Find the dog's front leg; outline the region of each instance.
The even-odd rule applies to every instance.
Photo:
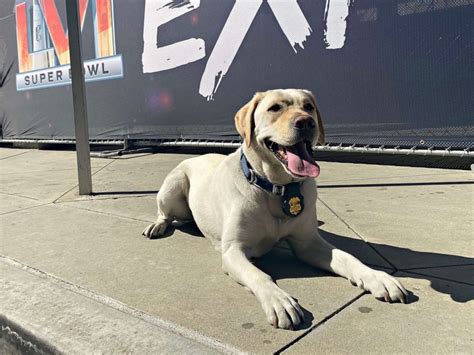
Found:
[[[398,280],[385,272],[372,269],[365,265],[353,256],[335,247],[322,238],[315,227],[312,232],[304,233],[289,238],[289,243],[296,257],[305,262],[311,265],[331,272],[346,278],[354,285],[372,293],[378,299],[382,300],[406,303],[407,292]]]
[[[235,281],[248,288],[257,298],[260,302],[269,323],[275,327],[286,329],[293,329],[303,321],[303,313],[297,302],[289,295],[275,284],[270,276],[261,271],[250,262],[243,249],[237,246],[231,246],[222,253],[223,270],[232,277]]]

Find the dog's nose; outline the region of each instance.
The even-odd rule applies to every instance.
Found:
[[[315,128],[315,122],[312,118],[311,116],[299,116],[301,117],[297,117],[294,121],[294,125],[296,129],[306,130]]]

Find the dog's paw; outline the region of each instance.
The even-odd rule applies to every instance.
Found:
[[[375,270],[371,270],[370,272],[360,278],[355,284],[361,288],[372,293],[377,299],[388,302],[396,302],[407,303],[407,299],[408,293],[401,283],[394,277],[384,272]]]
[[[143,230],[142,235],[150,239],[158,238],[164,234],[169,224],[168,221],[165,220],[161,218],[160,218],[156,221],[158,222],[153,223],[148,226]]]
[[[262,291],[258,297],[260,301],[267,318],[267,320],[273,327],[278,328],[294,330],[299,324],[303,322],[304,318],[303,312],[295,299],[294,299],[284,291],[279,288],[276,284],[272,284],[270,287]]]

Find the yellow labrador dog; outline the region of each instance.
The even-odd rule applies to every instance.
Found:
[[[375,297],[387,301],[399,301],[405,303],[407,292],[398,280],[384,272],[371,269],[349,254],[336,248],[324,240],[319,234],[316,213],[316,184],[314,179],[319,175],[320,169],[312,156],[311,146],[324,141],[324,129],[313,95],[308,90],[286,89],[258,93],[235,115],[235,123],[238,131],[245,141],[242,147],[230,155],[209,154],[183,161],[166,178],[157,196],[158,219],[144,230],[143,234],[150,238],[160,237],[171,222],[194,220],[205,237],[209,238],[221,253],[223,270],[236,281],[250,290],[259,300],[269,323],[276,327],[292,330],[303,321],[303,313],[296,300],[276,285],[272,278],[253,265],[250,258],[263,256],[281,239],[286,239],[296,257],[309,264],[347,278],[351,283],[371,292]]]

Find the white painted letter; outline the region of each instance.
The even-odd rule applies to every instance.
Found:
[[[297,45],[304,49],[303,43],[310,35],[312,30],[296,0],[268,0],[268,3],[274,14],[281,28],[295,52],[297,52]]]
[[[346,19],[349,14],[349,7],[351,4],[351,0],[326,0],[325,18],[326,28],[324,33],[327,49],[339,49],[343,47],[345,42],[346,25]]]
[[[144,27],[143,32],[144,48],[142,56],[143,73],[151,73],[170,69],[196,61],[205,57],[205,43],[203,39],[197,38],[192,38],[169,45],[161,47],[157,47],[157,31],[158,27],[168,22],[193,10],[200,6],[200,0],[193,0],[185,1],[177,5],[169,0],[146,0],[145,4]]]
[[[217,91],[218,87],[233,61],[242,42],[261,5],[263,0],[237,0],[228,18],[218,39],[206,65],[200,84],[199,93],[211,101],[213,94]]]

